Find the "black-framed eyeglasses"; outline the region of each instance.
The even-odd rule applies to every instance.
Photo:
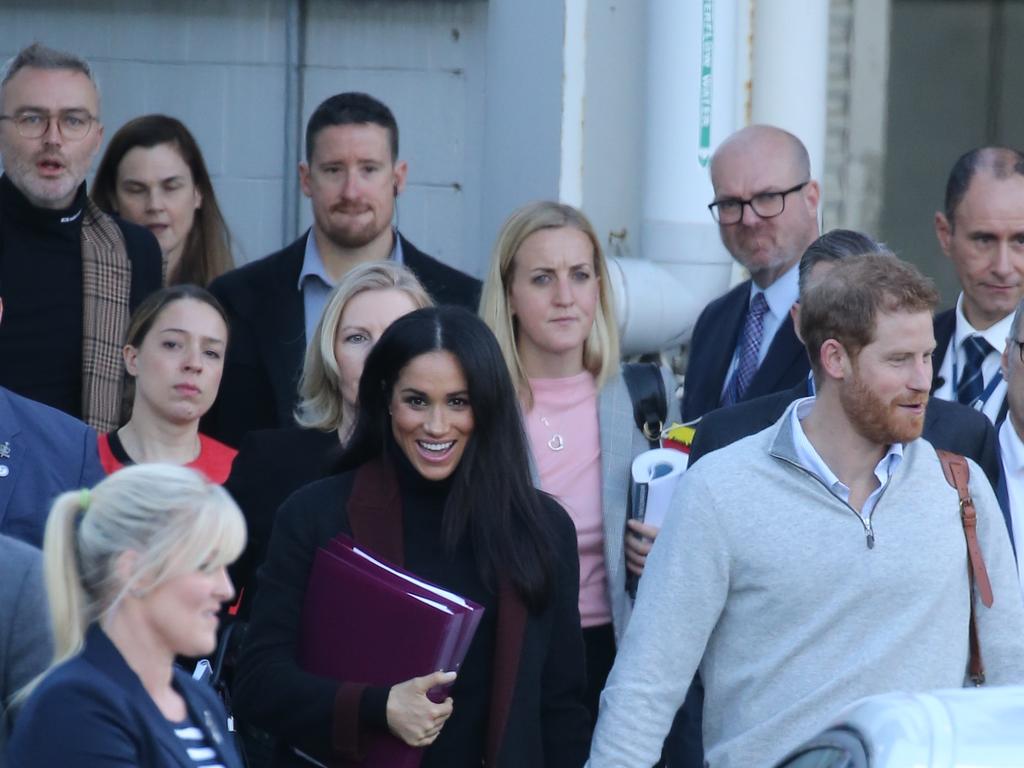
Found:
[[[786,190],[774,192],[762,192],[749,199],[730,198],[713,202],[707,206],[715,221],[723,225],[732,225],[738,223],[742,220],[744,206],[749,205],[754,213],[762,219],[774,218],[782,214],[785,207],[785,199],[789,194],[802,190],[811,180],[807,180]]]
[[[31,139],[40,138],[48,132],[52,121],[56,120],[60,134],[65,140],[76,141],[84,139],[90,131],[93,124],[98,119],[85,110],[72,110],[62,111],[56,114],[33,110],[26,110],[13,115],[0,115],[0,121],[7,120],[12,122],[21,137]]]
[[[1022,364],[1024,364],[1024,341],[1018,340],[1011,337],[1008,341],[1016,345],[1019,356]]]

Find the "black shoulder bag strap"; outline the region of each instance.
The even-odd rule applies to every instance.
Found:
[[[658,448],[667,415],[667,397],[660,367],[655,363],[624,363],[622,367],[622,373],[633,404],[635,422],[652,448]]]

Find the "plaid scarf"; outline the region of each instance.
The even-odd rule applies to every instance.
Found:
[[[129,322],[129,301],[131,285],[131,268],[123,235],[114,221],[100,210],[91,200],[86,200],[81,231],[83,282],[82,398],[82,419],[101,434],[119,428],[125,377],[122,350]]]

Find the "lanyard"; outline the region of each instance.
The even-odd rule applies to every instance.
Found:
[[[981,394],[974,400],[966,405],[979,411],[983,411],[989,399],[1003,379],[1002,370],[998,370],[989,383],[985,386]],[[954,349],[952,365],[952,400],[957,400],[958,384],[958,363],[959,349]]]

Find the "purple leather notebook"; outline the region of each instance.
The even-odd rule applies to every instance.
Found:
[[[350,545],[332,543],[316,552],[304,603],[298,652],[300,665],[309,672],[341,681],[387,686],[442,669],[451,669],[453,661],[462,662],[482,612],[480,607],[408,574],[381,560],[364,558]],[[417,768],[422,758],[422,749],[410,747],[388,733],[381,733],[368,740],[361,765],[371,768]],[[445,694],[439,691],[431,697],[441,701]]]

